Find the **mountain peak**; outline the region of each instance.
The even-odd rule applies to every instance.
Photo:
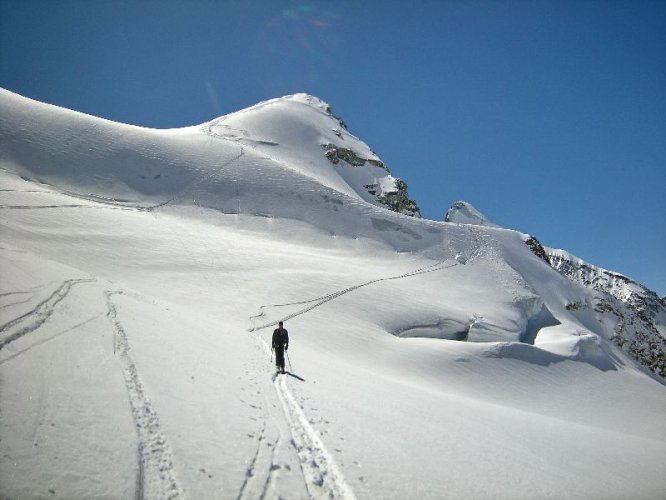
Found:
[[[292,101],[307,104],[316,108],[318,108],[330,113],[331,108],[329,104],[323,100],[316,96],[306,93],[296,93],[289,95],[283,96],[282,98],[278,98],[278,100]]]
[[[222,117],[202,125],[202,130],[210,136],[238,144],[271,160],[277,165],[284,166],[343,194],[406,215],[420,217],[418,206],[409,196],[406,183],[401,179],[392,176],[387,166],[367,144],[349,132],[345,123],[333,114],[331,106],[320,98],[303,92],[273,99]]]

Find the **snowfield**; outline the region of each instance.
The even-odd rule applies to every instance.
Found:
[[[365,186],[373,185],[388,193],[396,181],[369,147],[342,127],[324,102],[303,94],[276,99],[196,127],[157,131],[119,124],[36,102],[0,89],[0,497],[5,498],[255,498],[658,499],[666,492],[666,391],[662,382],[611,342],[614,326],[591,310],[574,311],[567,305],[594,302],[596,292],[566,279],[531,252],[524,234],[494,226],[468,204],[441,223],[389,212]],[[290,332],[288,374],[276,376],[270,350],[271,333],[280,319]],[[330,145],[353,151],[366,164],[334,163],[325,155]]]

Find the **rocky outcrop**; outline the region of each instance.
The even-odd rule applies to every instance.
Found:
[[[415,217],[421,217],[420,211],[416,202],[409,198],[407,185],[403,180],[394,178],[390,174],[389,170],[383,162],[376,158],[365,158],[360,155],[351,149],[334,144],[329,143],[322,145],[327,159],[336,166],[343,163],[353,167],[364,167],[368,165],[379,168],[385,171],[384,177],[388,177],[382,182],[377,182],[363,186],[369,194],[373,196],[378,203],[393,211]],[[392,186],[387,189],[387,185]]]
[[[402,179],[396,179],[395,184],[395,191],[389,191],[377,196],[377,201],[393,211],[407,215],[417,217],[421,216],[420,211],[415,201],[409,198],[408,194],[407,185]]]
[[[344,130],[348,130],[348,128],[345,122],[339,117],[334,115],[332,109],[332,108],[329,104],[325,104],[324,111],[330,116],[336,120]]]
[[[332,163],[336,165],[343,161],[350,165],[359,167],[368,164],[370,164],[383,169],[388,172],[388,168],[384,164],[384,163],[376,159],[363,158],[358,155],[353,150],[332,144],[325,144],[321,146],[325,151],[325,155]]]
[[[666,307],[663,300],[657,294],[638,283],[620,274],[591,265],[565,252],[548,249],[534,243],[530,247],[538,256],[542,248],[552,267],[569,279],[586,287],[600,292],[600,296],[593,305],[577,303],[568,304],[566,308],[571,311],[578,311],[592,307],[600,321],[612,321],[615,333],[610,339],[641,364],[662,378],[666,378],[666,340],[662,334],[666,329]]]
[[[535,255],[546,262],[548,265],[552,265],[551,261],[545,249],[536,237],[530,235],[525,242]]]

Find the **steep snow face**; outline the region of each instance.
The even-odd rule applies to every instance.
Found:
[[[662,467],[666,457],[665,388],[613,342],[619,316],[605,312],[607,293],[589,289],[555,270],[525,244],[528,235],[485,225],[429,221],[386,210],[354,187],[347,175],[376,166],[380,183],[391,181],[382,166],[332,118],[324,103],[308,96],[277,99],[204,126],[162,131],[120,125],[0,92],[0,444],[0,496],[12,498],[392,498],[659,498],[666,487]],[[282,319],[290,331],[289,375],[275,377],[269,346],[274,325]],[[292,134],[282,133],[283,118],[291,115]],[[624,304],[615,299],[611,305],[626,317]]]
[[[490,227],[500,227],[493,223],[484,215],[469,203],[464,201],[457,201],[447,211],[444,218],[445,222],[451,222],[463,224],[469,224]]]

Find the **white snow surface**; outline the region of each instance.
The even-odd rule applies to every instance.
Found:
[[[373,176],[379,181],[391,174],[380,168],[331,165],[321,144],[340,140],[362,156],[375,158],[369,147],[340,127],[320,100],[303,94],[269,101],[200,126],[171,130],[155,130],[114,123],[0,91],[0,492],[1,498],[376,498],[417,499],[662,498],[666,487],[666,388],[611,343],[612,326],[567,310],[565,305],[590,299],[594,292],[568,280],[531,253],[520,233],[501,228],[409,218],[375,205],[360,186]],[[288,373],[276,376],[269,349],[271,333],[281,319],[290,333]]]
[[[449,209],[446,213],[444,220],[447,222],[452,222],[464,224],[470,224],[491,227],[501,227],[491,222],[484,214],[483,214],[468,202],[462,201],[456,201]]]

